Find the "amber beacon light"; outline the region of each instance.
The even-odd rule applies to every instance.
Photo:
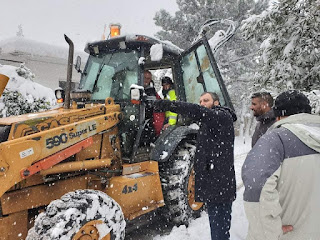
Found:
[[[112,37],[119,36],[120,34],[121,25],[119,24],[111,24],[109,25],[110,29],[110,37]]]

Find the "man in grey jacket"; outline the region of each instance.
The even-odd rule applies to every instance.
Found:
[[[251,104],[250,108],[253,112],[254,116],[256,117],[257,123],[254,133],[252,137],[252,148],[258,140],[268,129],[275,121],[275,117],[273,112],[272,110],[273,102],[273,98],[270,93],[266,92],[257,92],[251,95]]]
[[[320,240],[320,234],[320,166],[320,116],[311,115],[311,109],[308,98],[297,90],[282,92],[275,101],[274,111],[277,121],[267,133],[260,138],[257,143],[249,153],[242,168],[242,178],[245,186],[244,199],[244,205],[249,224],[247,240]]]

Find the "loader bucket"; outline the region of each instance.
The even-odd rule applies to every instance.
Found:
[[[0,74],[0,97],[1,97],[4,90],[9,80],[9,79],[10,78],[5,75]]]

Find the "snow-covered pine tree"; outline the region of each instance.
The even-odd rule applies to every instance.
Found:
[[[260,4],[267,1],[259,1],[256,5],[254,0],[182,0],[176,0],[179,10],[175,14],[175,16],[171,16],[167,11],[163,9],[156,13],[154,19],[156,25],[161,27],[163,29],[157,33],[156,36],[163,40],[168,40],[182,48],[188,48],[192,42],[196,37],[199,32],[200,28],[205,21],[213,18],[224,19],[230,19],[237,22],[241,22],[249,12],[250,10],[259,11],[263,10],[265,7],[260,6],[266,6],[266,4]]]
[[[279,91],[292,88],[306,90],[319,89],[320,85],[320,23],[320,0],[280,0],[272,6],[270,10],[264,12],[259,15],[251,16],[243,22],[242,30],[246,39],[250,39],[263,40],[260,51],[264,63],[255,76],[255,80],[259,88],[263,86],[275,88]]]
[[[50,102],[49,102],[44,99],[37,99],[31,96],[27,99],[22,94],[17,91],[11,91],[5,90],[2,96],[2,99],[0,107],[0,117],[8,117],[14,115],[19,115],[23,114],[43,111],[48,110],[51,108]]]
[[[161,27],[163,29],[155,35],[162,40],[167,40],[184,49],[190,46],[193,41],[197,36],[202,25],[205,21],[213,18],[224,19],[231,19],[239,26],[240,22],[250,14],[258,13],[267,8],[268,0],[260,0],[256,2],[255,0],[177,0],[179,9],[173,17],[167,11],[163,9],[156,13],[154,19],[156,25]],[[224,74],[226,81],[234,81],[238,80],[239,76],[246,73],[255,66],[253,54],[258,50],[258,46],[255,43],[255,41],[244,41],[238,33],[217,53],[216,57],[219,65]],[[216,30],[220,29],[223,26],[218,26],[207,33],[208,38],[212,37]]]

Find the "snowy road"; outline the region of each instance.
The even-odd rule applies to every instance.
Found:
[[[171,226],[165,226],[154,219],[154,223],[147,227],[143,226],[139,229],[129,233],[126,237],[126,240],[210,240],[210,230],[207,212],[202,212],[201,217],[192,221],[187,229],[184,225],[179,227]],[[243,205],[243,197],[242,199],[244,188],[241,179],[241,169],[247,153],[250,149],[251,141],[245,141],[242,139],[236,139],[235,146],[235,166],[237,186],[237,198],[233,204],[231,230],[231,240],[244,240],[246,236],[248,224],[245,215]]]

